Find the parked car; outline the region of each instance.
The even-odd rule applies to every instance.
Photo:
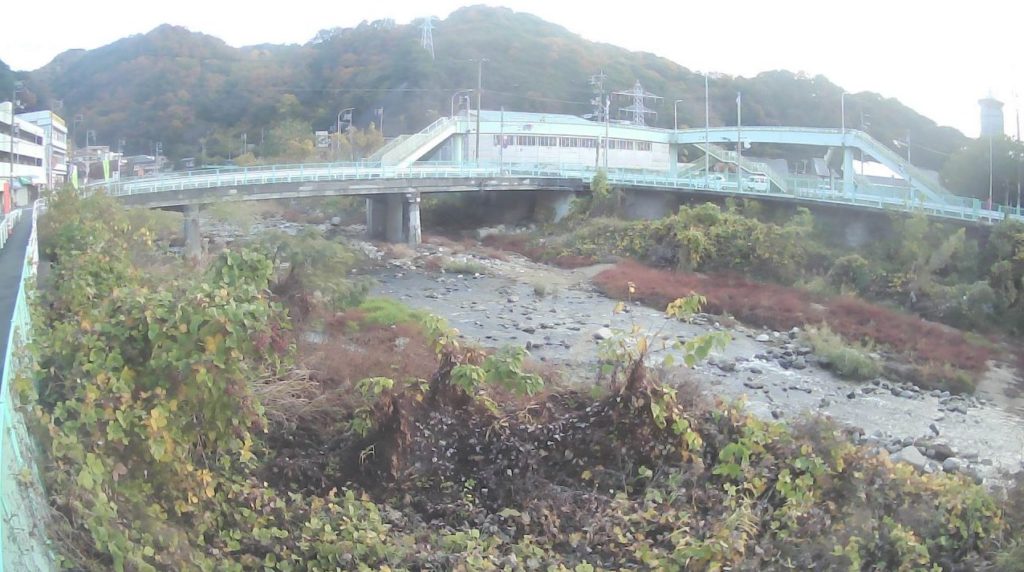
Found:
[[[744,189],[747,190],[766,192],[770,189],[770,181],[766,175],[753,174],[745,177],[743,183]]]

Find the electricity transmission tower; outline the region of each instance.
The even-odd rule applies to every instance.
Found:
[[[432,61],[434,58],[434,47],[432,34],[433,26],[433,21],[437,19],[433,15],[422,19],[421,28],[421,46],[430,53]]]
[[[632,115],[631,122],[635,125],[642,126],[646,126],[646,115],[653,115],[656,122],[657,112],[646,106],[648,101],[655,105],[663,97],[653,94],[644,90],[639,80],[637,80],[633,88],[629,90],[617,91],[611,95],[632,100],[632,104],[626,107],[622,107],[618,110],[620,115],[625,114]]]

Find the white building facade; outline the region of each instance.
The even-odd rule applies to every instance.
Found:
[[[32,123],[15,117],[12,102],[0,103],[0,178],[3,182],[3,189],[13,182],[12,200],[15,206],[26,206],[31,198],[30,187],[38,188],[47,185],[45,162],[46,154],[44,139],[44,129]]]
[[[65,120],[51,111],[45,110],[28,113],[18,114],[17,118],[34,124],[44,129],[44,144],[45,150],[44,166],[46,170],[47,187],[51,189],[61,188],[67,181],[68,171],[68,131]]]

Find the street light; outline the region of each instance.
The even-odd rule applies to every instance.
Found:
[[[476,94],[477,98],[476,134],[475,151],[475,159],[477,164],[479,164],[480,140],[480,121],[482,93],[482,73],[483,63],[490,60],[486,58],[480,58],[478,59],[468,60],[478,62],[478,82]]]
[[[674,110],[674,119],[673,130],[678,130],[678,118],[677,107],[678,103],[683,102],[683,99],[678,99],[674,101],[673,112]]]
[[[455,118],[455,102],[458,97],[461,103],[460,93],[461,94],[471,93],[475,90],[471,89],[460,89],[454,93],[451,99],[451,110],[450,117]]]
[[[705,85],[705,183],[706,183],[710,174],[709,127],[709,85],[708,72],[705,71],[704,75]]]
[[[845,91],[841,93],[841,132],[843,136],[843,141],[845,146],[845,134],[846,130],[845,123],[845,96],[848,95]]]

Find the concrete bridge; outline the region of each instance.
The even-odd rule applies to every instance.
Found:
[[[629,125],[596,123],[573,116],[482,111],[478,133],[473,116],[442,118],[417,134],[399,136],[362,163],[276,165],[169,173],[152,177],[93,183],[89,188],[104,187],[127,204],[153,208],[176,208],[186,212],[186,242],[194,249],[198,243],[198,222],[195,215],[202,205],[233,200],[253,200],[324,196],[363,196],[367,198],[367,227],[372,237],[415,244],[420,240],[419,203],[421,194],[479,191],[541,191],[564,206],[574,193],[587,191],[592,177],[603,169],[612,185],[632,190],[743,196],[872,210],[918,212],[937,218],[975,223],[990,223],[1010,217],[1020,218],[1019,209],[984,209],[978,200],[953,195],[932,177],[862,131],[785,127],[719,127],[711,129],[666,130]],[[842,153],[841,177],[794,176],[720,146],[737,142],[824,147]],[[903,178],[882,185],[857,175],[853,168],[854,149],[875,159]],[[689,146],[702,155],[691,163],[679,163],[679,152]]]

